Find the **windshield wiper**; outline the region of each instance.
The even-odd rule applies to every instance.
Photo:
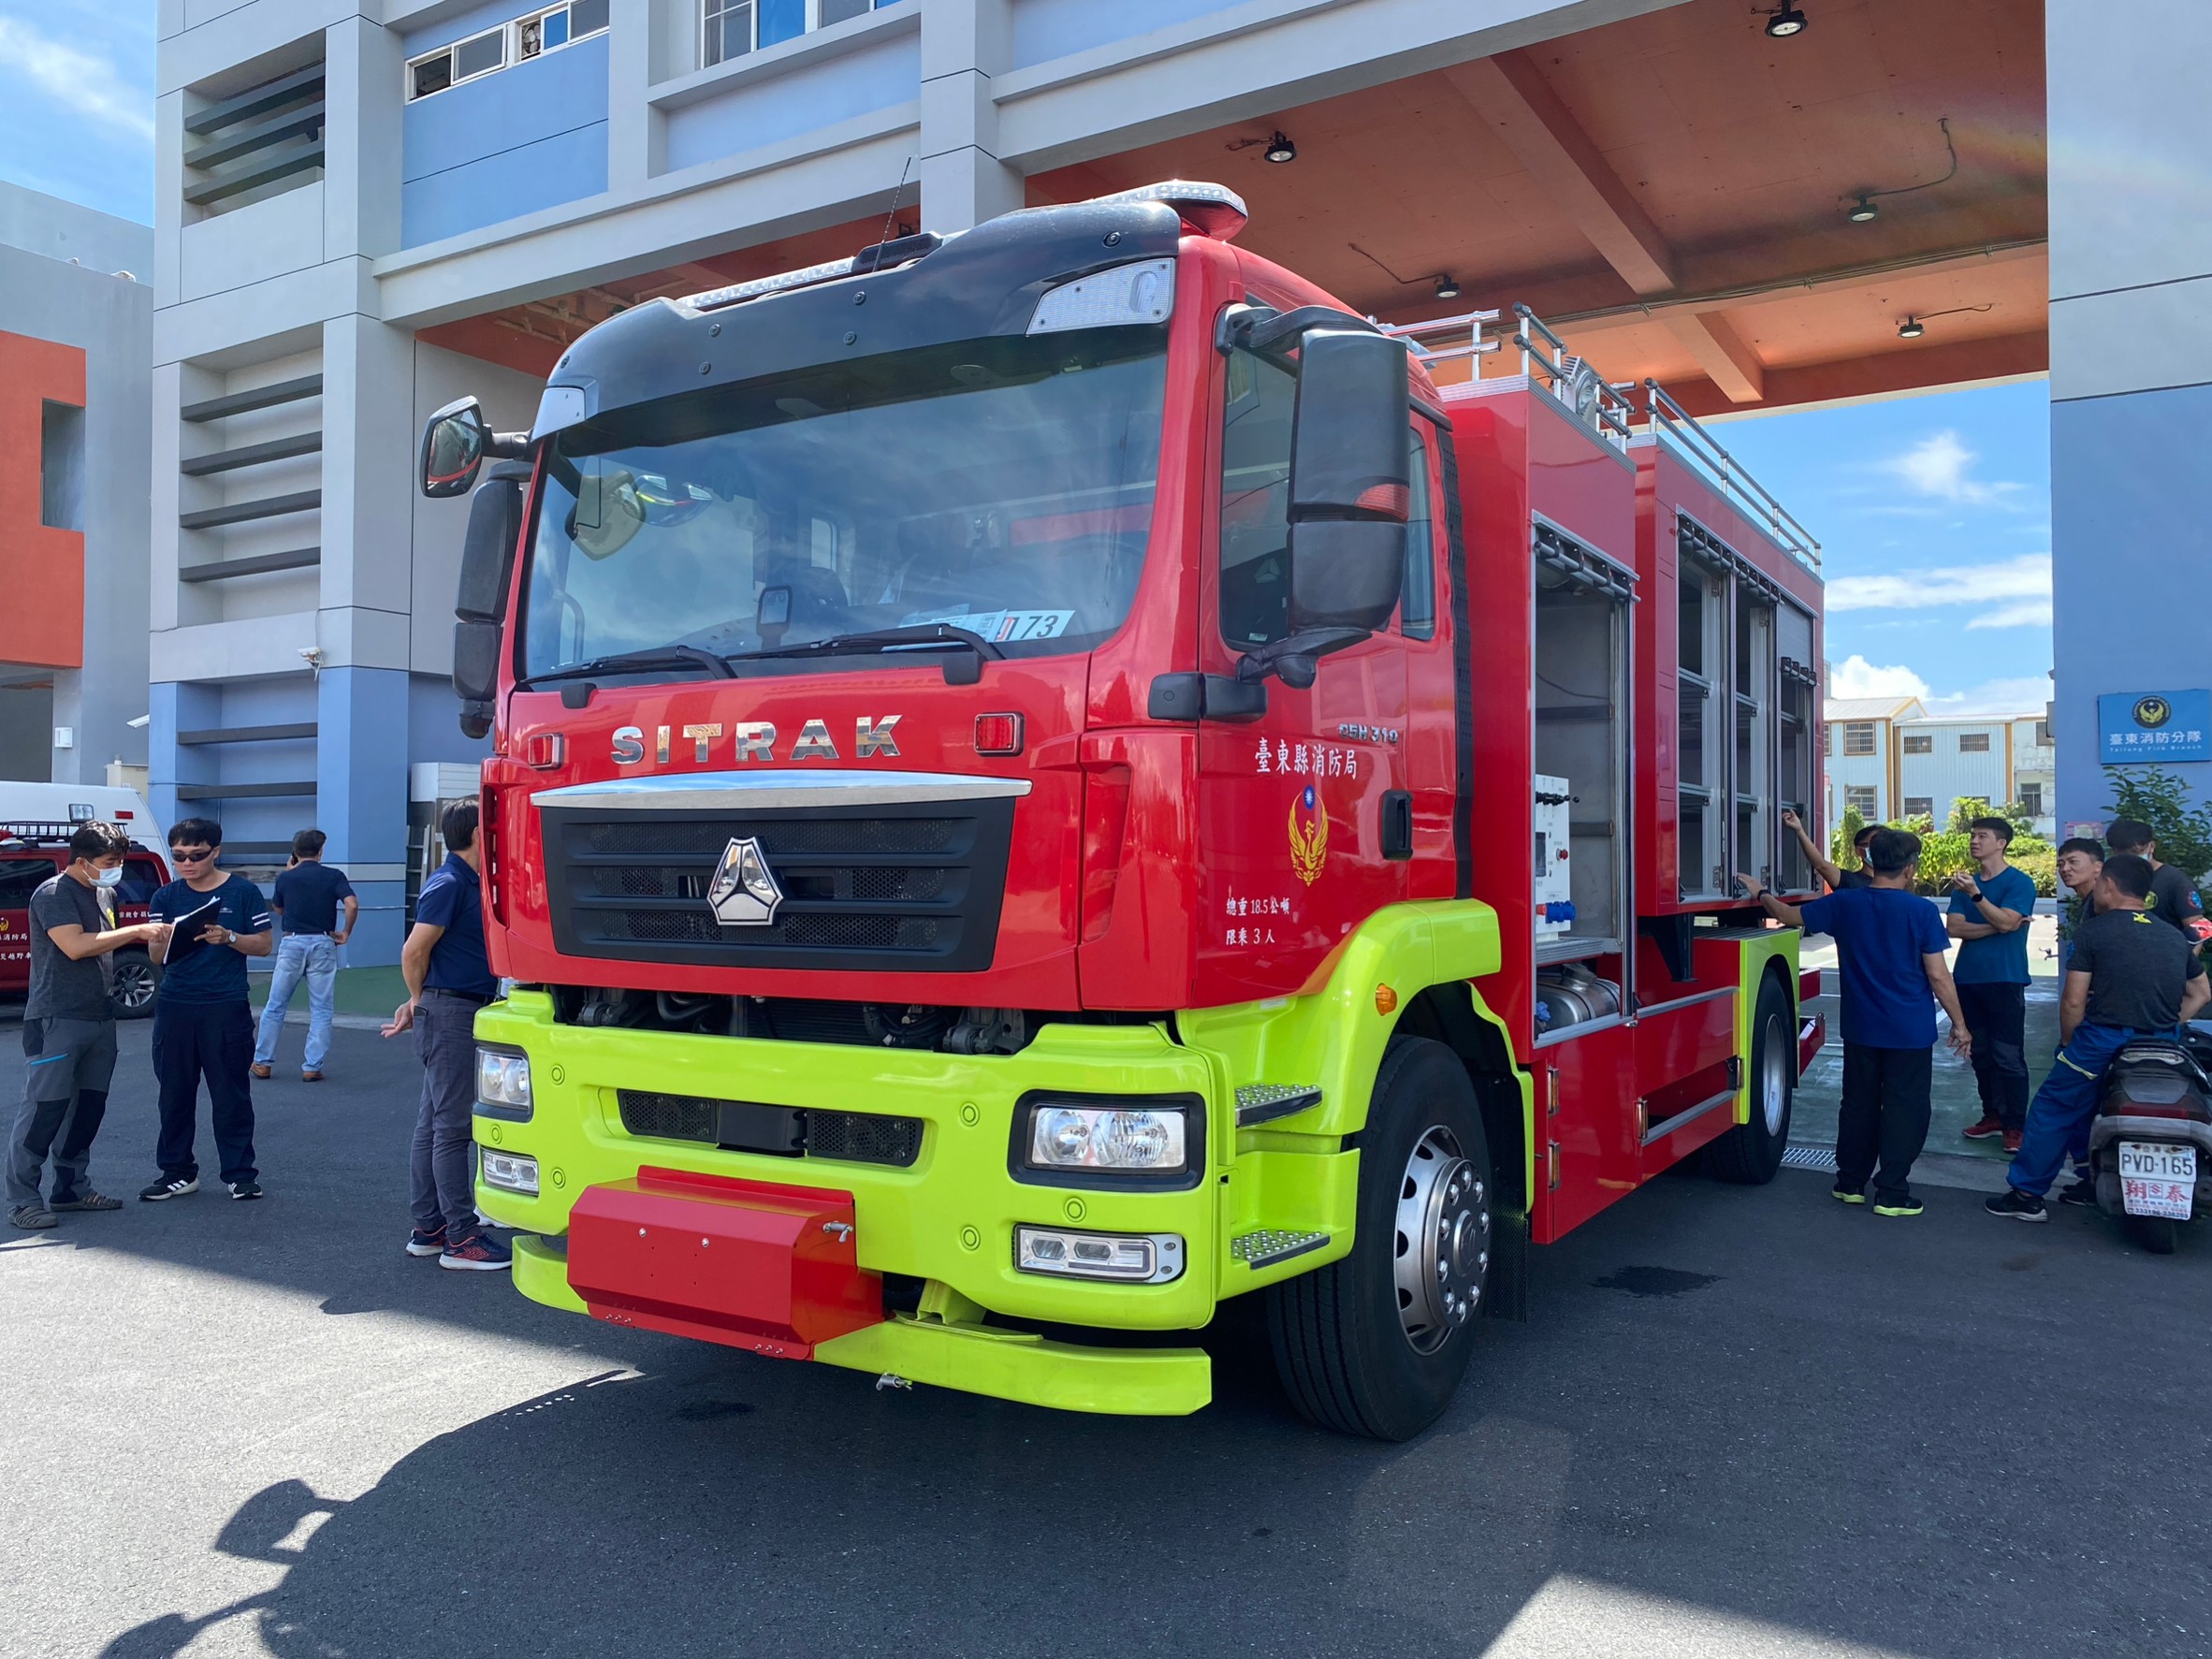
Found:
[[[727,658],[705,648],[688,643],[613,654],[525,677],[517,683],[517,691],[554,681],[577,679],[594,675],[650,672],[691,667],[707,669],[713,677],[731,678],[735,677]]]
[[[886,652],[917,647],[944,646],[971,654],[956,675],[953,662],[944,662],[943,670],[947,684],[975,684],[980,678],[982,660],[1003,660],[1005,653],[997,644],[976,633],[943,622],[930,622],[840,634],[793,645],[773,647],[733,654],[733,661]]]

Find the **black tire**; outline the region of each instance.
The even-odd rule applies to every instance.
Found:
[[[1762,978],[1752,1026],[1753,1040],[1748,1073],[1752,1102],[1751,1121],[1739,1125],[1709,1145],[1707,1168],[1718,1180],[1760,1186],[1773,1181],[1788,1142],[1797,1070],[1796,1039],[1790,997],[1772,974]]]
[[[2130,1241],[2149,1254],[2164,1256],[2176,1253],[2179,1223],[2169,1217],[2123,1215],[2121,1218],[2123,1231]]]
[[[109,1001],[116,1020],[148,1019],[153,1011],[160,971],[144,951],[127,950],[114,953]]]
[[[1477,1098],[1463,1064],[1449,1049],[1433,1040],[1393,1038],[1379,1070],[1361,1147],[1355,1244],[1347,1258],[1270,1288],[1266,1299],[1271,1345],[1283,1387],[1296,1409],[1311,1421],[1337,1432],[1389,1441],[1409,1440],[1432,1424],[1448,1405],[1468,1364],[1491,1270],[1493,1192],[1490,1158]],[[1451,1243],[1428,1253],[1448,1270],[1423,1298],[1401,1288],[1401,1258],[1411,1275],[1423,1258],[1400,1227],[1401,1202],[1435,1221],[1431,1230]],[[1441,1317],[1431,1317],[1447,1296],[1458,1299]]]

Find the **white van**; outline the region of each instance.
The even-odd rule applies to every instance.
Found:
[[[0,780],[0,825],[32,823],[50,825],[105,820],[120,823],[137,842],[166,856],[167,839],[142,796],[133,790],[107,785]]]

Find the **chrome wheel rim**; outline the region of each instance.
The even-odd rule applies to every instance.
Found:
[[[135,1012],[148,1004],[153,996],[153,975],[150,968],[128,965],[117,968],[113,989],[114,999],[124,1010]]]
[[[1402,1176],[1395,1217],[1393,1274],[1400,1319],[1405,1338],[1418,1354],[1432,1354],[1472,1317],[1479,1305],[1488,1265],[1492,1226],[1487,1184],[1449,1130],[1438,1125],[1428,1129],[1416,1143]]]
[[[1761,1064],[1760,1088],[1762,1108],[1767,1129],[1769,1137],[1780,1137],[1783,1132],[1788,1113],[1790,1084],[1784,1043],[1786,1039],[1779,1021],[1768,1020]]]

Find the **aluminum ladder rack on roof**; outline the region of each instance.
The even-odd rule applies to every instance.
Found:
[[[1519,351],[1519,374],[1551,396],[1568,415],[1614,447],[1624,451],[1633,435],[1634,409],[1618,386],[1610,385],[1583,358],[1571,353],[1564,342],[1525,305],[1516,304],[1514,329],[1501,337],[1485,337],[1484,326],[1501,321],[1503,313],[1494,308],[1416,323],[1378,325],[1387,335],[1403,340],[1423,366],[1497,354],[1509,340]]]

